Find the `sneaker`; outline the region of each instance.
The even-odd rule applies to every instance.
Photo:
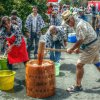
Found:
[[[71,92],[79,92],[83,90],[82,86],[71,86],[73,87],[69,87],[66,91]]]

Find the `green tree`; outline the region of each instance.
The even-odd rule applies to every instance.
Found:
[[[62,1],[59,3],[65,4],[69,4],[74,6],[78,6],[82,5],[84,0],[60,0]],[[91,0],[86,0],[89,1]],[[86,5],[85,3],[84,5]]]
[[[46,18],[47,20],[47,16],[45,15],[47,8],[46,4],[46,0],[0,0],[0,16],[2,16],[6,15],[10,16],[12,10],[15,9],[18,11],[18,15],[23,21],[24,22],[25,22],[26,18],[32,11],[32,7],[33,5],[37,5],[39,10],[38,9],[40,15],[41,14],[45,20]],[[24,23],[22,24],[24,25]]]
[[[72,0],[61,0],[61,2],[59,3],[64,4],[70,4],[70,1]]]

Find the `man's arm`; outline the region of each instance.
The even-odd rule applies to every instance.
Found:
[[[74,50],[77,50],[75,49],[79,50],[80,46],[83,42],[85,40],[82,39],[80,40],[78,40],[72,47],[67,49],[67,53],[71,53],[70,54],[74,52]]]

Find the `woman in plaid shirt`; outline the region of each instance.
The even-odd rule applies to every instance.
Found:
[[[11,24],[11,22],[8,16],[4,16],[1,21],[2,23],[2,27],[0,31],[1,36],[1,40],[2,42],[6,41],[7,45],[6,43],[6,51],[8,59],[8,65],[9,69],[12,69],[12,64],[24,62],[24,63],[29,60],[27,51],[25,41],[23,37],[20,33],[20,30],[18,26]]]

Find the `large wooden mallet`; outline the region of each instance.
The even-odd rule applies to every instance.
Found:
[[[67,50],[65,49],[60,49],[50,48],[46,48],[44,49],[48,51],[52,51],[63,52],[67,52]]]
[[[43,60],[44,55],[45,43],[44,41],[40,41],[39,43],[38,52],[38,65],[41,65]]]
[[[45,48],[45,42],[44,41],[40,41],[39,43],[38,52],[38,64],[41,65],[44,57],[44,50],[53,51],[62,52],[66,52],[66,49],[59,49],[49,48]]]

